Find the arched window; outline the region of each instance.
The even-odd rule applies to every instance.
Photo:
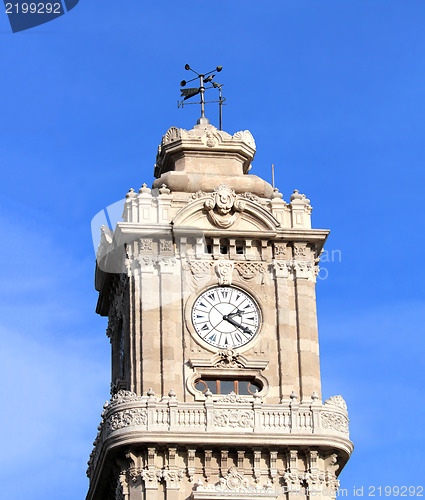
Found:
[[[261,391],[262,387],[258,381],[253,379],[222,379],[205,377],[198,380],[195,384],[195,390],[205,393],[209,389],[213,395],[226,395],[232,392],[236,394],[250,396],[257,392]]]

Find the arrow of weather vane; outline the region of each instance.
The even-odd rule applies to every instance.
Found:
[[[205,103],[219,103],[219,129],[222,130],[222,107],[226,99],[227,98],[222,97],[221,90],[223,85],[213,81],[215,74],[211,74],[215,71],[220,73],[223,66],[218,66],[213,70],[207,73],[201,74],[192,69],[187,63],[185,66],[186,70],[194,72],[197,76],[188,81],[184,80],[180,82],[181,87],[185,87],[187,83],[189,83],[199,78],[199,87],[189,88],[180,88],[182,100],[178,102],[178,109],[181,105],[182,109],[185,104],[201,104],[201,119],[205,119]],[[219,100],[211,101],[205,101],[204,94],[205,90],[214,89],[219,89]],[[200,101],[196,102],[185,103],[183,102],[197,95],[200,94]],[[205,83],[211,83],[211,87],[204,87]]]

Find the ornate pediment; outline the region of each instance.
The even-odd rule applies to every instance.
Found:
[[[263,230],[274,231],[281,226],[278,221],[262,206],[260,198],[250,193],[236,194],[235,191],[225,184],[221,184],[211,192],[207,193],[202,191],[195,192],[189,199],[188,204],[179,211],[174,218],[173,223],[176,226],[190,226],[205,229],[214,228],[218,229],[253,230]]]

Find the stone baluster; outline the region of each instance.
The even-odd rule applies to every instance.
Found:
[[[291,424],[290,422],[291,433],[295,433],[295,434],[299,432],[299,404],[297,400],[297,396],[294,391],[293,391],[290,396],[291,400],[290,405]]]
[[[172,431],[177,431],[179,428],[177,417],[178,417],[177,413],[178,409],[178,402],[177,400],[175,390],[171,389],[168,394],[169,398],[170,398],[168,402],[169,414],[169,430]]]

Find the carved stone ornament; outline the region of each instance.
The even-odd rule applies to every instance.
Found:
[[[186,268],[190,270],[195,279],[201,279],[207,276],[209,278],[211,274],[211,268],[212,262],[210,261],[188,261],[186,267]]]
[[[322,412],[321,415],[321,421],[323,429],[330,429],[335,430],[342,433],[347,434],[349,433],[349,424],[348,420],[345,416],[334,413]]]
[[[125,390],[120,390],[112,396],[110,401],[106,406],[106,408],[114,408],[114,407],[124,403],[138,401],[142,401],[142,397],[138,396],[133,392]]]
[[[198,289],[204,286],[210,280],[212,272],[213,261],[192,261],[183,261],[184,279],[184,286],[185,290],[189,293],[193,293]]]
[[[232,226],[236,221],[238,216],[238,212],[244,212],[246,205],[243,199],[235,194],[235,191],[225,184],[220,184],[214,191],[204,202],[204,207],[207,212],[207,216],[212,224],[223,229],[226,229]]]
[[[244,192],[246,193],[241,193],[239,196],[242,198],[249,200],[255,203],[257,203],[261,205],[262,202],[260,197],[250,192]]]
[[[252,487],[249,483],[247,479],[246,479],[237,471],[236,467],[231,467],[228,471],[225,477],[220,479],[216,486],[219,486],[221,490],[227,491],[248,490],[250,487],[252,492]]]
[[[161,273],[166,274],[173,274],[177,263],[177,259],[175,257],[169,256],[159,256],[157,262],[158,265]]]
[[[145,426],[147,422],[147,410],[143,408],[132,408],[120,411],[119,411],[109,416],[106,422],[105,429],[106,437],[112,432],[126,427],[133,426],[137,426],[141,425]]]
[[[219,285],[232,285],[232,278],[234,263],[231,261],[222,259],[215,262],[215,271],[217,275],[218,279]]]
[[[162,478],[165,480],[167,489],[179,489],[180,482],[183,478],[183,474],[182,470],[176,469],[178,470],[166,469],[162,471]]]
[[[160,251],[164,253],[170,253],[172,252],[173,244],[171,240],[160,239]]]
[[[220,399],[220,402],[239,403],[245,402],[244,401],[243,397],[238,395],[234,392],[233,391],[228,394],[224,396]]]
[[[300,259],[306,258],[307,256],[307,249],[306,244],[302,243],[299,244],[295,243],[294,246],[294,254],[295,258]]]
[[[252,411],[248,410],[247,411],[237,410],[232,411],[226,410],[216,410],[214,413],[214,422],[217,427],[245,428],[252,428],[254,425],[254,416]]]
[[[287,244],[285,243],[274,243],[274,254],[276,259],[287,259],[288,257]]]
[[[239,360],[240,354],[231,349],[227,349],[219,352],[220,359],[215,363],[214,367],[227,368],[240,368],[244,366]]]
[[[254,149],[256,149],[256,146],[255,141],[250,131],[248,130],[244,130],[246,131],[239,131],[234,134],[233,137],[234,140],[239,140],[246,143]]]
[[[324,402],[325,405],[329,405],[338,407],[344,410],[345,411],[347,411],[347,406],[345,401],[341,395],[337,395],[329,398]]]
[[[314,471],[316,472],[308,472],[304,474],[303,478],[306,483],[307,483],[309,490],[314,490],[318,491],[324,484],[325,480],[325,474],[322,472]]]
[[[264,281],[264,274],[266,271],[266,267],[264,263],[260,262],[236,262],[236,269],[239,275],[243,280],[247,281],[251,281],[257,278],[262,285]]]
[[[210,148],[213,148],[217,146],[221,142],[221,138],[219,134],[210,129],[209,131],[208,128],[202,136],[201,135],[201,140],[203,144]]]
[[[141,477],[145,484],[145,488],[148,489],[157,489],[158,487],[158,482],[162,477],[162,471],[157,469],[153,467],[154,468],[143,469],[141,472]]]
[[[119,280],[116,280],[114,286],[114,291],[113,296],[110,302],[108,314],[108,326],[106,332],[107,335],[111,340],[114,335],[119,329],[120,323],[123,317],[124,311],[124,290],[126,286],[127,282],[127,277],[121,274]]]
[[[291,277],[294,273],[294,268],[292,260],[275,260],[273,264],[274,269],[276,277],[279,278],[287,278]]]
[[[139,250],[142,252],[151,252],[152,250],[153,243],[153,239],[151,238],[141,238],[139,241]]]
[[[201,126],[195,126],[192,130],[187,130],[175,127],[171,127],[165,134],[162,139],[161,144],[158,148],[154,176],[158,177],[167,170],[163,170],[164,166],[167,162],[167,158],[174,152],[184,149],[191,151],[202,151],[206,149],[213,149],[219,146],[228,151],[232,151],[242,152],[245,157],[243,173],[248,173],[252,159],[254,158],[256,148],[254,139],[252,135],[248,130],[236,132],[233,136],[222,130],[219,130],[211,124]]]
[[[187,131],[184,129],[180,129],[176,127],[172,126],[174,127],[170,127],[163,137],[161,142],[161,146],[165,145],[187,136]]]
[[[121,477],[122,476],[118,477],[115,492],[115,500],[125,500],[124,494],[122,481]]]
[[[294,472],[285,472],[283,476],[283,480],[287,488],[289,488],[292,490],[299,490],[300,488],[300,483],[303,479],[303,475],[302,473]]]
[[[132,481],[133,482],[137,482],[137,481],[141,476],[141,474],[143,469],[138,467],[130,467],[128,470],[128,475]]]
[[[156,257],[148,255],[138,255],[137,258],[140,267],[140,271],[144,273],[153,273],[154,271],[154,267],[156,263]]]

